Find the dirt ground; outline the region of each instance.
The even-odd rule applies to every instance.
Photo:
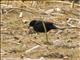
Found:
[[[1,56],[1,60],[29,60],[25,58],[30,58],[35,60],[36,59],[40,59],[38,58],[42,57],[46,60],[63,60],[65,56],[66,58],[67,56],[68,60],[80,60],[80,4],[75,4],[72,8],[70,2],[67,3],[67,2],[36,2],[26,1],[23,3],[19,1],[2,1],[0,5],[2,4],[10,5],[13,7],[11,8],[7,8],[5,7],[0,9],[1,21],[0,25],[1,27],[1,44],[0,42],[1,46],[1,54],[0,52]],[[47,33],[49,42],[50,42],[50,44],[46,43],[46,37],[45,33],[36,33],[33,31],[32,30],[29,34],[28,28],[29,22],[34,19],[41,19],[39,18],[43,18],[43,20],[48,21],[55,23],[55,25],[59,27],[60,28],[66,28],[62,30],[58,29],[59,30],[52,30]],[[30,52],[26,52],[30,49],[38,45],[41,46],[37,48],[32,50]],[[69,18],[72,18],[73,23],[68,23]],[[47,11],[51,10],[49,9],[53,9],[53,11],[51,13]],[[20,18],[20,12],[24,13],[23,14]],[[70,27],[73,25],[77,27],[74,28]],[[1,9],[3,9],[3,12],[1,12]],[[78,21],[78,22],[75,21],[79,20]],[[1,5],[3,6],[5,5]],[[9,59],[10,58],[12,59]]]

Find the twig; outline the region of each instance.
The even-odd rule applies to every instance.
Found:
[[[69,18],[67,22],[67,24],[71,27],[75,27],[80,28],[80,27],[76,26],[71,24],[70,21],[77,21],[77,24],[80,25],[80,23],[79,19],[71,18]]]
[[[23,12],[20,12],[19,17],[22,18],[23,16]]]
[[[36,9],[29,7],[24,3],[20,1],[19,1],[22,5],[26,6],[26,8],[38,13],[39,13]]]
[[[36,44],[41,46],[41,44],[30,39],[33,43],[37,43]]]
[[[32,48],[25,51],[25,53],[31,52],[31,51],[40,47],[40,45],[37,45],[33,47]]]
[[[41,18],[43,26],[45,31],[46,39],[47,43],[49,43],[47,32],[45,25],[43,21],[43,18],[41,16],[42,20]]]
[[[71,6],[71,3],[67,1],[55,1],[51,0],[53,1],[49,1],[47,2],[59,3],[70,4]],[[80,4],[75,4],[75,5],[80,7]]]
[[[74,0],[73,0],[71,6],[71,8],[74,8]]]

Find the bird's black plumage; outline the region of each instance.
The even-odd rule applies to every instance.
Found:
[[[45,32],[45,30],[43,24],[44,22],[45,27],[47,32],[52,29],[58,29],[53,23],[49,22],[47,22],[43,21],[43,22],[39,20],[32,20],[29,25],[29,26],[33,27],[33,29],[37,32]]]

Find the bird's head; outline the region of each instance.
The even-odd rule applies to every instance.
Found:
[[[29,24],[28,28],[33,27],[36,21],[37,20],[32,20]]]
[[[29,27],[29,31],[27,32],[32,33],[34,32],[34,31],[33,27],[36,22],[36,20],[32,20],[29,24],[28,29]]]
[[[33,26],[35,24],[36,20],[32,20],[29,25],[29,26]]]

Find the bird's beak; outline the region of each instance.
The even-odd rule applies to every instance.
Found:
[[[31,34],[33,33],[33,27],[29,26],[28,27],[28,33]]]

